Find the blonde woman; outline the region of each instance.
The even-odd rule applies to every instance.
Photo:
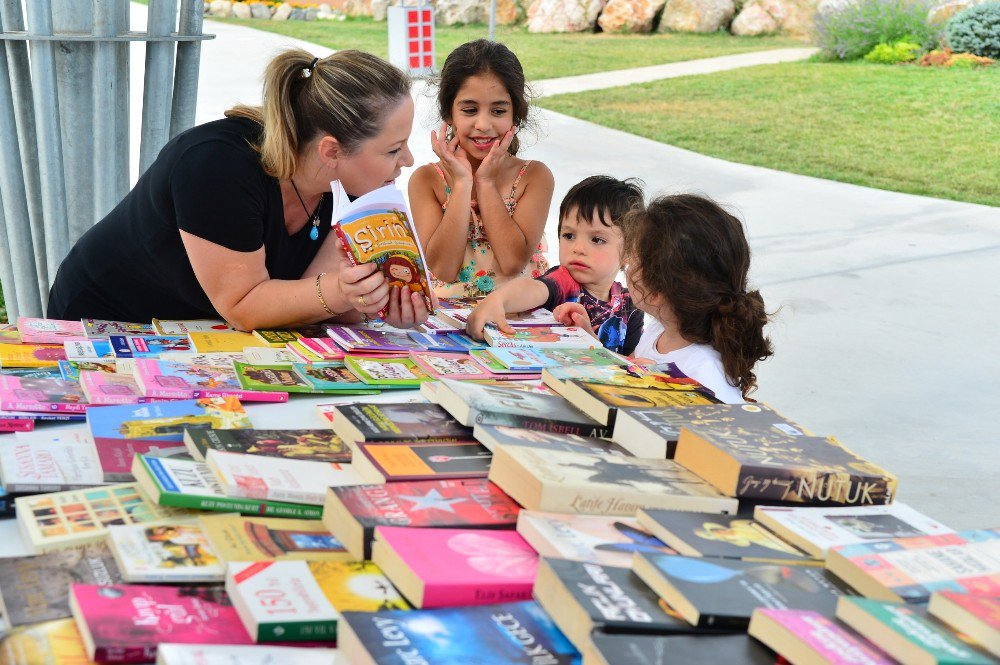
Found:
[[[351,267],[329,227],[333,208],[329,182],[339,180],[350,195],[357,197],[393,181],[414,161],[407,145],[414,114],[409,81],[403,73],[377,57],[357,51],[341,51],[320,60],[300,49],[279,54],[266,68],[262,107],[238,106],[228,111],[224,119],[198,126],[173,138],[120,204],[80,239],[61,265],[50,294],[47,316],[59,319],[93,318],[145,322],[155,317],[168,319],[223,318],[242,330],[288,327],[331,319],[354,321],[389,304],[388,323],[406,328],[426,320],[428,313],[419,293],[390,284],[373,264]]]

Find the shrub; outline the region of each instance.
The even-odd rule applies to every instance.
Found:
[[[918,64],[922,66],[929,66],[963,68],[970,68],[994,64],[995,60],[985,57],[979,56],[969,53],[955,53],[949,48],[938,49],[925,54],[919,59]]]
[[[864,56],[864,61],[880,64],[894,64],[914,61],[921,50],[921,45],[909,42],[897,42],[893,44],[880,44],[875,46],[869,53]]]
[[[947,24],[946,30],[949,45],[954,51],[966,52],[993,59],[1000,59],[1000,2],[989,2],[970,7],[955,15]]]
[[[829,10],[818,12],[815,19],[815,33],[816,43],[827,55],[842,59],[857,59],[867,54],[879,44],[891,44],[903,41],[919,44],[922,49],[934,48],[940,38],[939,30],[927,23],[927,15],[936,0],[853,0]]]

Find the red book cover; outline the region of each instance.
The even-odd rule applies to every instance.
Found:
[[[143,663],[155,661],[157,645],[161,643],[242,645],[253,643],[224,590],[219,587],[120,585],[109,586],[72,584],[70,601],[72,612],[91,659],[103,663]]]
[[[0,432],[29,432],[34,430],[34,420],[26,419],[16,419],[0,417]]]

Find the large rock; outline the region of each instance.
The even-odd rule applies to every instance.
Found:
[[[394,4],[393,0],[370,0],[368,7],[371,17],[377,21],[382,21],[386,20],[388,7]]]
[[[735,12],[735,4],[733,0],[667,0],[658,28],[659,32],[678,32],[711,33],[716,32],[727,27]]]
[[[598,26],[605,32],[645,33],[651,32],[655,16],[663,7],[666,0],[609,0],[597,21]]]
[[[241,19],[248,19],[252,17],[252,14],[250,6],[244,3],[235,3],[232,7],[232,16]]]
[[[254,19],[270,19],[272,14],[269,6],[262,3],[254,3],[250,4],[251,14]]]
[[[733,34],[748,36],[771,34],[778,32],[797,38],[806,38],[812,35],[817,7],[817,0],[748,0],[739,15],[733,21],[731,28]]]
[[[525,15],[525,9],[520,0],[497,0],[496,5],[496,23],[500,25],[512,25],[518,23],[524,19]],[[487,4],[486,15],[488,20],[489,15],[488,2]]]
[[[488,21],[489,5],[480,0],[437,0],[435,7],[435,20],[438,25],[462,25],[472,23],[482,23]]]
[[[774,34],[779,30],[779,23],[770,13],[753,0],[750,0],[732,22],[731,30],[734,35],[745,36],[756,36]]]
[[[539,33],[562,32],[577,32],[593,30],[597,19],[607,0],[534,0],[528,9],[528,19],[527,23],[529,32]]]
[[[223,18],[228,17],[232,14],[233,3],[229,0],[213,0],[209,6],[209,11],[210,15]]]
[[[292,12],[293,8],[290,3],[282,3],[276,7],[271,18],[276,21],[284,21],[288,19]]]

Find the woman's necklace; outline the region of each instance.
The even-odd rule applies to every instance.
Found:
[[[310,213],[306,205],[293,180],[289,180],[304,210],[307,215],[308,221],[312,223],[312,227],[310,230],[309,235],[310,239],[314,241],[318,239],[319,235],[318,226],[319,228],[320,220],[318,213],[322,200],[311,214]]]

